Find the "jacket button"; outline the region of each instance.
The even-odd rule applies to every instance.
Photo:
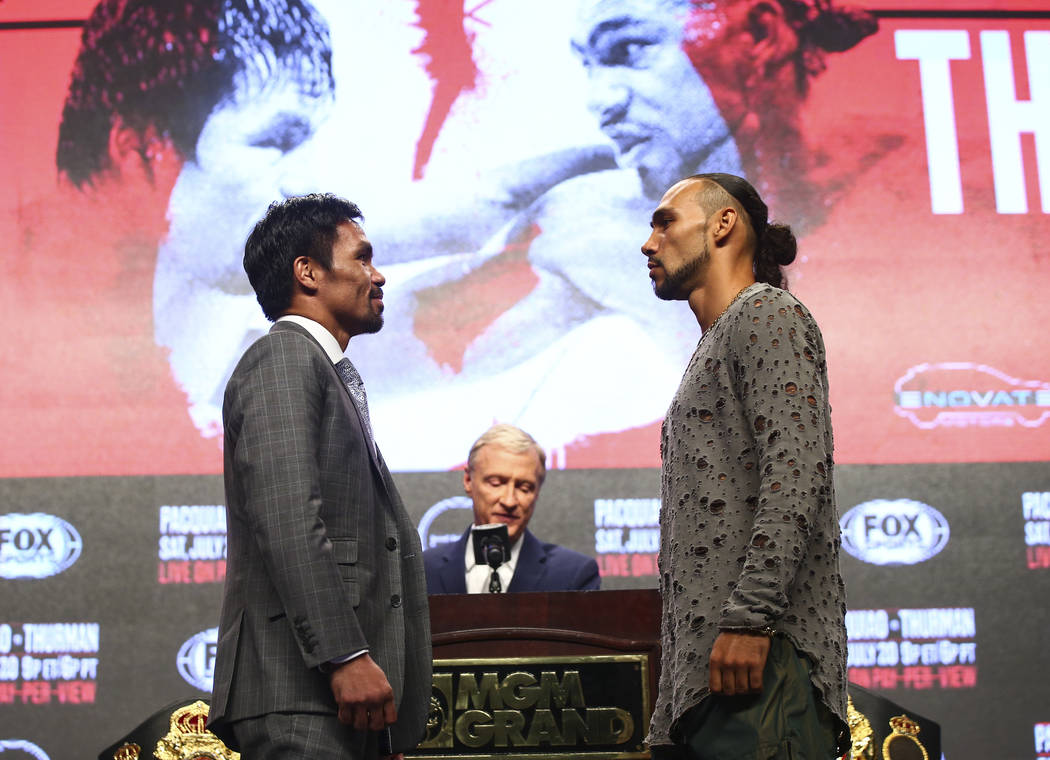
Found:
[[[396,608],[401,606],[402,601],[400,595],[395,594],[390,597],[391,606]]]
[[[392,537],[388,537],[386,540],[385,545],[388,550],[393,551],[397,548],[397,542],[396,538]]]

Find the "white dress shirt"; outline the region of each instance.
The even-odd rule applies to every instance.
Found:
[[[323,325],[309,318],[298,315],[285,315],[277,319],[278,322],[285,321],[294,323],[306,329],[321,346],[333,365],[337,364],[346,357],[337,340]],[[366,428],[373,447],[377,446],[370,424],[366,420]]]
[[[465,558],[466,582],[467,593],[489,593],[489,586],[492,570],[487,564],[477,564],[475,560],[472,535],[466,543]],[[503,593],[508,590],[515,570],[516,564],[522,545],[522,536],[519,535],[519,539],[512,544],[509,557],[496,571],[500,579]]]
[[[285,315],[278,318],[277,322],[291,322],[300,326],[307,330],[326,352],[332,364],[336,364],[344,358],[344,353],[335,337],[321,324],[309,318],[298,315]]]

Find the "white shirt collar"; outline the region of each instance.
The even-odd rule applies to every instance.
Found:
[[[305,328],[315,340],[320,344],[333,364],[337,363],[345,356],[335,337],[321,323],[300,315],[289,314],[280,317],[276,322],[290,322]]]
[[[478,565],[475,561],[472,538],[468,537],[466,544],[465,557],[466,584],[468,593],[487,593],[491,572],[487,565]],[[508,590],[516,568],[516,564],[524,541],[524,532],[511,547],[510,555],[507,561],[501,564],[497,571],[504,591]]]

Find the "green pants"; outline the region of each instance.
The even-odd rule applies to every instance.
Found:
[[[810,680],[809,663],[785,637],[775,636],[763,672],[763,688],[760,694],[735,696],[711,695],[680,718],[680,738],[687,760],[830,760],[836,757],[837,721],[820,699]]]

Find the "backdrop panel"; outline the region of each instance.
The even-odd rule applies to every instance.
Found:
[[[60,759],[104,746],[167,701],[208,691],[225,553],[219,410],[225,379],[244,346],[266,328],[240,268],[242,240],[272,199],[326,189],[358,201],[387,282],[385,330],[353,341],[349,351],[368,384],[376,435],[428,547],[458,535],[470,520],[457,472],[474,438],[495,420],[520,424],[549,449],[552,469],[533,525],[540,536],[597,557],[606,588],[653,587],[658,540],[659,424],[700,332],[686,307],[653,298],[640,249],[663,183],[701,168],[744,172],[800,236],[801,256],[788,271],[791,287],[816,315],[827,340],[849,605],[851,679],[942,723],[948,759],[1050,757],[1046,603],[1050,550],[1050,301],[1041,295],[1050,270],[1050,16],[1038,1],[873,2],[870,15],[799,0],[777,1],[778,54],[761,62],[738,25],[749,2],[439,2],[435,0],[116,3],[143,12],[81,39],[95,0],[0,1],[0,250],[0,314],[6,326],[0,378],[0,750]]]

